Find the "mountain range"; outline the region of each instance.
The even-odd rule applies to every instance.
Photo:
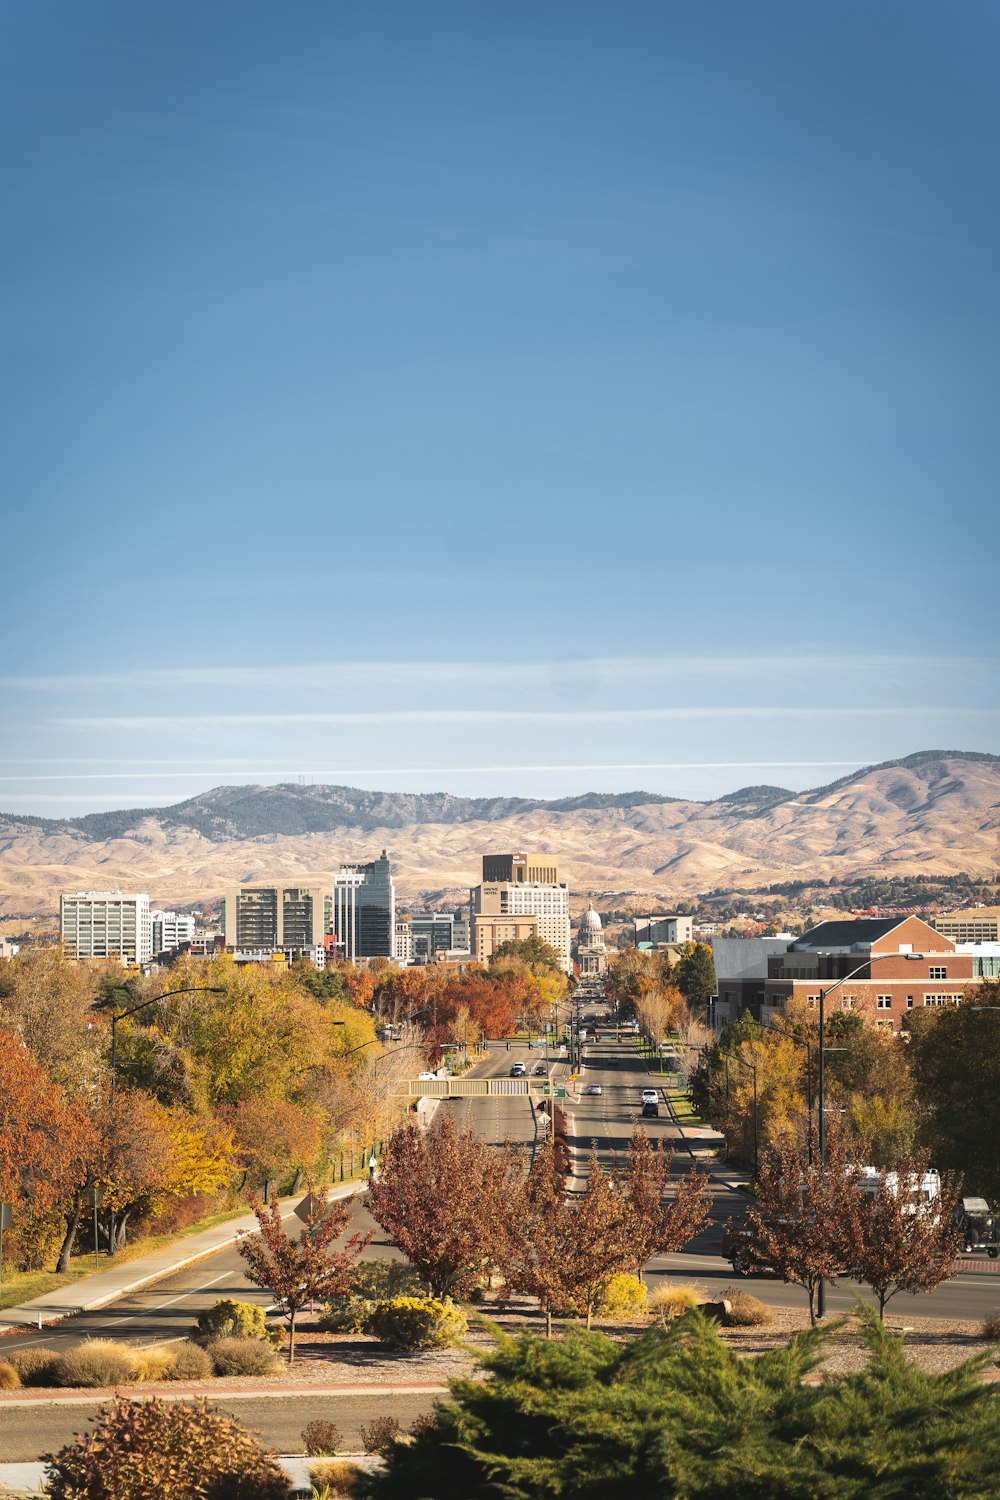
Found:
[[[638,894],[668,900],[719,887],[755,888],[791,879],[825,879],[895,873],[992,875],[1000,865],[1000,756],[964,751],[925,751],[865,769],[803,793],[769,785],[746,787],[707,803],[637,791],[619,794],[592,793],[556,800],[379,792],[334,785],[222,786],[169,807],[119,810],[60,820],[0,813],[0,907],[4,913],[48,915],[57,909],[61,889],[119,888],[148,891],[157,905],[180,905],[216,896],[231,882],[319,876],[388,848],[403,899],[459,895],[476,880],[483,851],[524,849],[555,854],[573,892],[581,895]]]

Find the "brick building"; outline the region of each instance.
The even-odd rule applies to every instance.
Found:
[[[784,953],[770,955],[761,1017],[766,1020],[785,1007],[790,998],[802,999],[808,1007],[818,1007],[820,992],[845,979],[829,997],[826,1013],[860,1011],[879,1026],[899,1031],[907,1014],[918,1008],[959,1004],[966,990],[980,983],[971,954],[958,952],[954,941],[915,916],[823,922],[790,944]]]

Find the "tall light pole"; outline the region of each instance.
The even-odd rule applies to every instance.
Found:
[[[844,984],[868,971],[870,976],[871,965],[879,961],[902,958],[908,961],[923,961],[924,953],[901,953],[876,954],[870,953],[863,964],[825,988],[821,987],[819,995],[818,1094],[819,1119],[818,1124],[818,1141],[820,1172],[824,1176],[826,1163],[825,1084],[825,1002],[830,995]],[[821,1279],[818,1284],[817,1303],[817,1315],[821,1318],[825,1315],[826,1301],[825,1280]]]
[[[163,1000],[182,994],[200,992],[219,994],[227,993],[225,987],[211,986],[189,986],[154,996],[124,1011],[113,1011],[111,1015],[112,1030],[110,1105],[112,1126],[114,1121],[114,1108],[116,1096],[117,1058],[117,1027],[120,1020],[125,1019]],[[109,1249],[110,1254],[114,1255],[115,1225],[115,1210],[110,1208]],[[94,1008],[100,1011],[106,1009],[111,1002],[110,997],[108,1002]],[[96,1253],[96,1226],[97,1204],[95,1200],[95,1255]]]
[[[111,1013],[112,1033],[111,1064],[111,1101],[113,1106],[116,1093],[117,1051],[117,1030],[118,1022],[166,999],[182,994],[200,992],[219,994],[227,993],[226,988],[217,986],[189,986],[154,996],[124,1011]],[[110,1000],[99,1004],[94,1008],[99,1011],[105,1011],[111,1004]]]

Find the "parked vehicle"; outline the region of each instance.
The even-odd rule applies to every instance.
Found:
[[[1000,1253],[1000,1221],[991,1212],[986,1199],[974,1196],[964,1196],[956,1206],[953,1214],[955,1225],[962,1230],[964,1238],[964,1253],[985,1252],[991,1258],[996,1259]]]

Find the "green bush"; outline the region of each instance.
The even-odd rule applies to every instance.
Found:
[[[94,1430],[77,1438],[54,1455],[48,1455],[47,1495],[53,1500],[178,1500],[287,1500],[288,1481],[271,1454],[262,1451],[255,1438],[242,1424],[217,1412],[206,1401],[165,1403],[158,1399],[134,1402],[121,1397],[99,1409]]]
[[[183,1381],[209,1378],[213,1373],[213,1361],[207,1350],[192,1342],[186,1341],[173,1347],[171,1362],[164,1377],[165,1379]]]
[[[239,1338],[263,1340],[266,1336],[265,1313],[263,1307],[243,1301],[225,1298],[216,1301],[214,1305],[201,1313],[197,1320],[197,1332],[207,1340],[222,1338]]]
[[[214,1372],[218,1376],[265,1376],[274,1372],[280,1363],[271,1344],[265,1341],[231,1337],[216,1339],[207,1345],[207,1352],[211,1360]]]
[[[135,1353],[128,1345],[110,1340],[89,1339],[60,1356],[55,1373],[55,1385],[66,1387],[110,1388],[133,1381],[136,1375]]]
[[[324,1307],[319,1319],[319,1327],[324,1331],[337,1333],[365,1331],[368,1318],[377,1303],[401,1296],[422,1296],[428,1291],[427,1285],[415,1268],[402,1261],[377,1259],[357,1262],[351,1280],[351,1289],[347,1294],[333,1298]]]
[[[402,1296],[379,1302],[372,1311],[366,1325],[366,1331],[384,1343],[406,1349],[442,1347],[457,1343],[466,1335],[468,1326],[464,1313],[449,1301],[427,1298]]]
[[[325,1304],[318,1318],[318,1326],[322,1331],[332,1333],[360,1333],[365,1331],[367,1322],[376,1304],[369,1300],[350,1293],[333,1298]]]
[[[611,1277],[597,1301],[595,1311],[598,1316],[622,1319],[645,1318],[648,1308],[648,1292],[645,1284],[639,1276],[625,1273],[619,1273]]]
[[[881,1500],[912,1495],[940,1500],[985,1500],[996,1495],[1000,1460],[1000,1388],[982,1379],[991,1353],[941,1374],[931,1374],[907,1360],[902,1341],[881,1328],[875,1315],[860,1305],[856,1314],[868,1349],[867,1368],[853,1373],[828,1372],[820,1382],[807,1381],[829,1348],[831,1330],[810,1329],[779,1349],[745,1359],[727,1345],[716,1324],[696,1311],[623,1343],[583,1329],[551,1342],[529,1336],[502,1339],[484,1361],[488,1377],[452,1381],[450,1398],[436,1406],[433,1422],[388,1449],[370,1492],[380,1500],[459,1500],[496,1494],[519,1500],[542,1495],[604,1500],[609,1496],[655,1495],[660,1500],[714,1500],[720,1497],[825,1497],[829,1500]]]
[[[20,1376],[14,1366],[8,1361],[0,1360],[0,1391],[7,1391],[20,1388],[22,1383]]]
[[[31,1346],[26,1348],[14,1349],[6,1357],[6,1361],[15,1369],[23,1386],[36,1387],[53,1387],[57,1382],[57,1373],[60,1360],[59,1355],[54,1351],[36,1346]]]

